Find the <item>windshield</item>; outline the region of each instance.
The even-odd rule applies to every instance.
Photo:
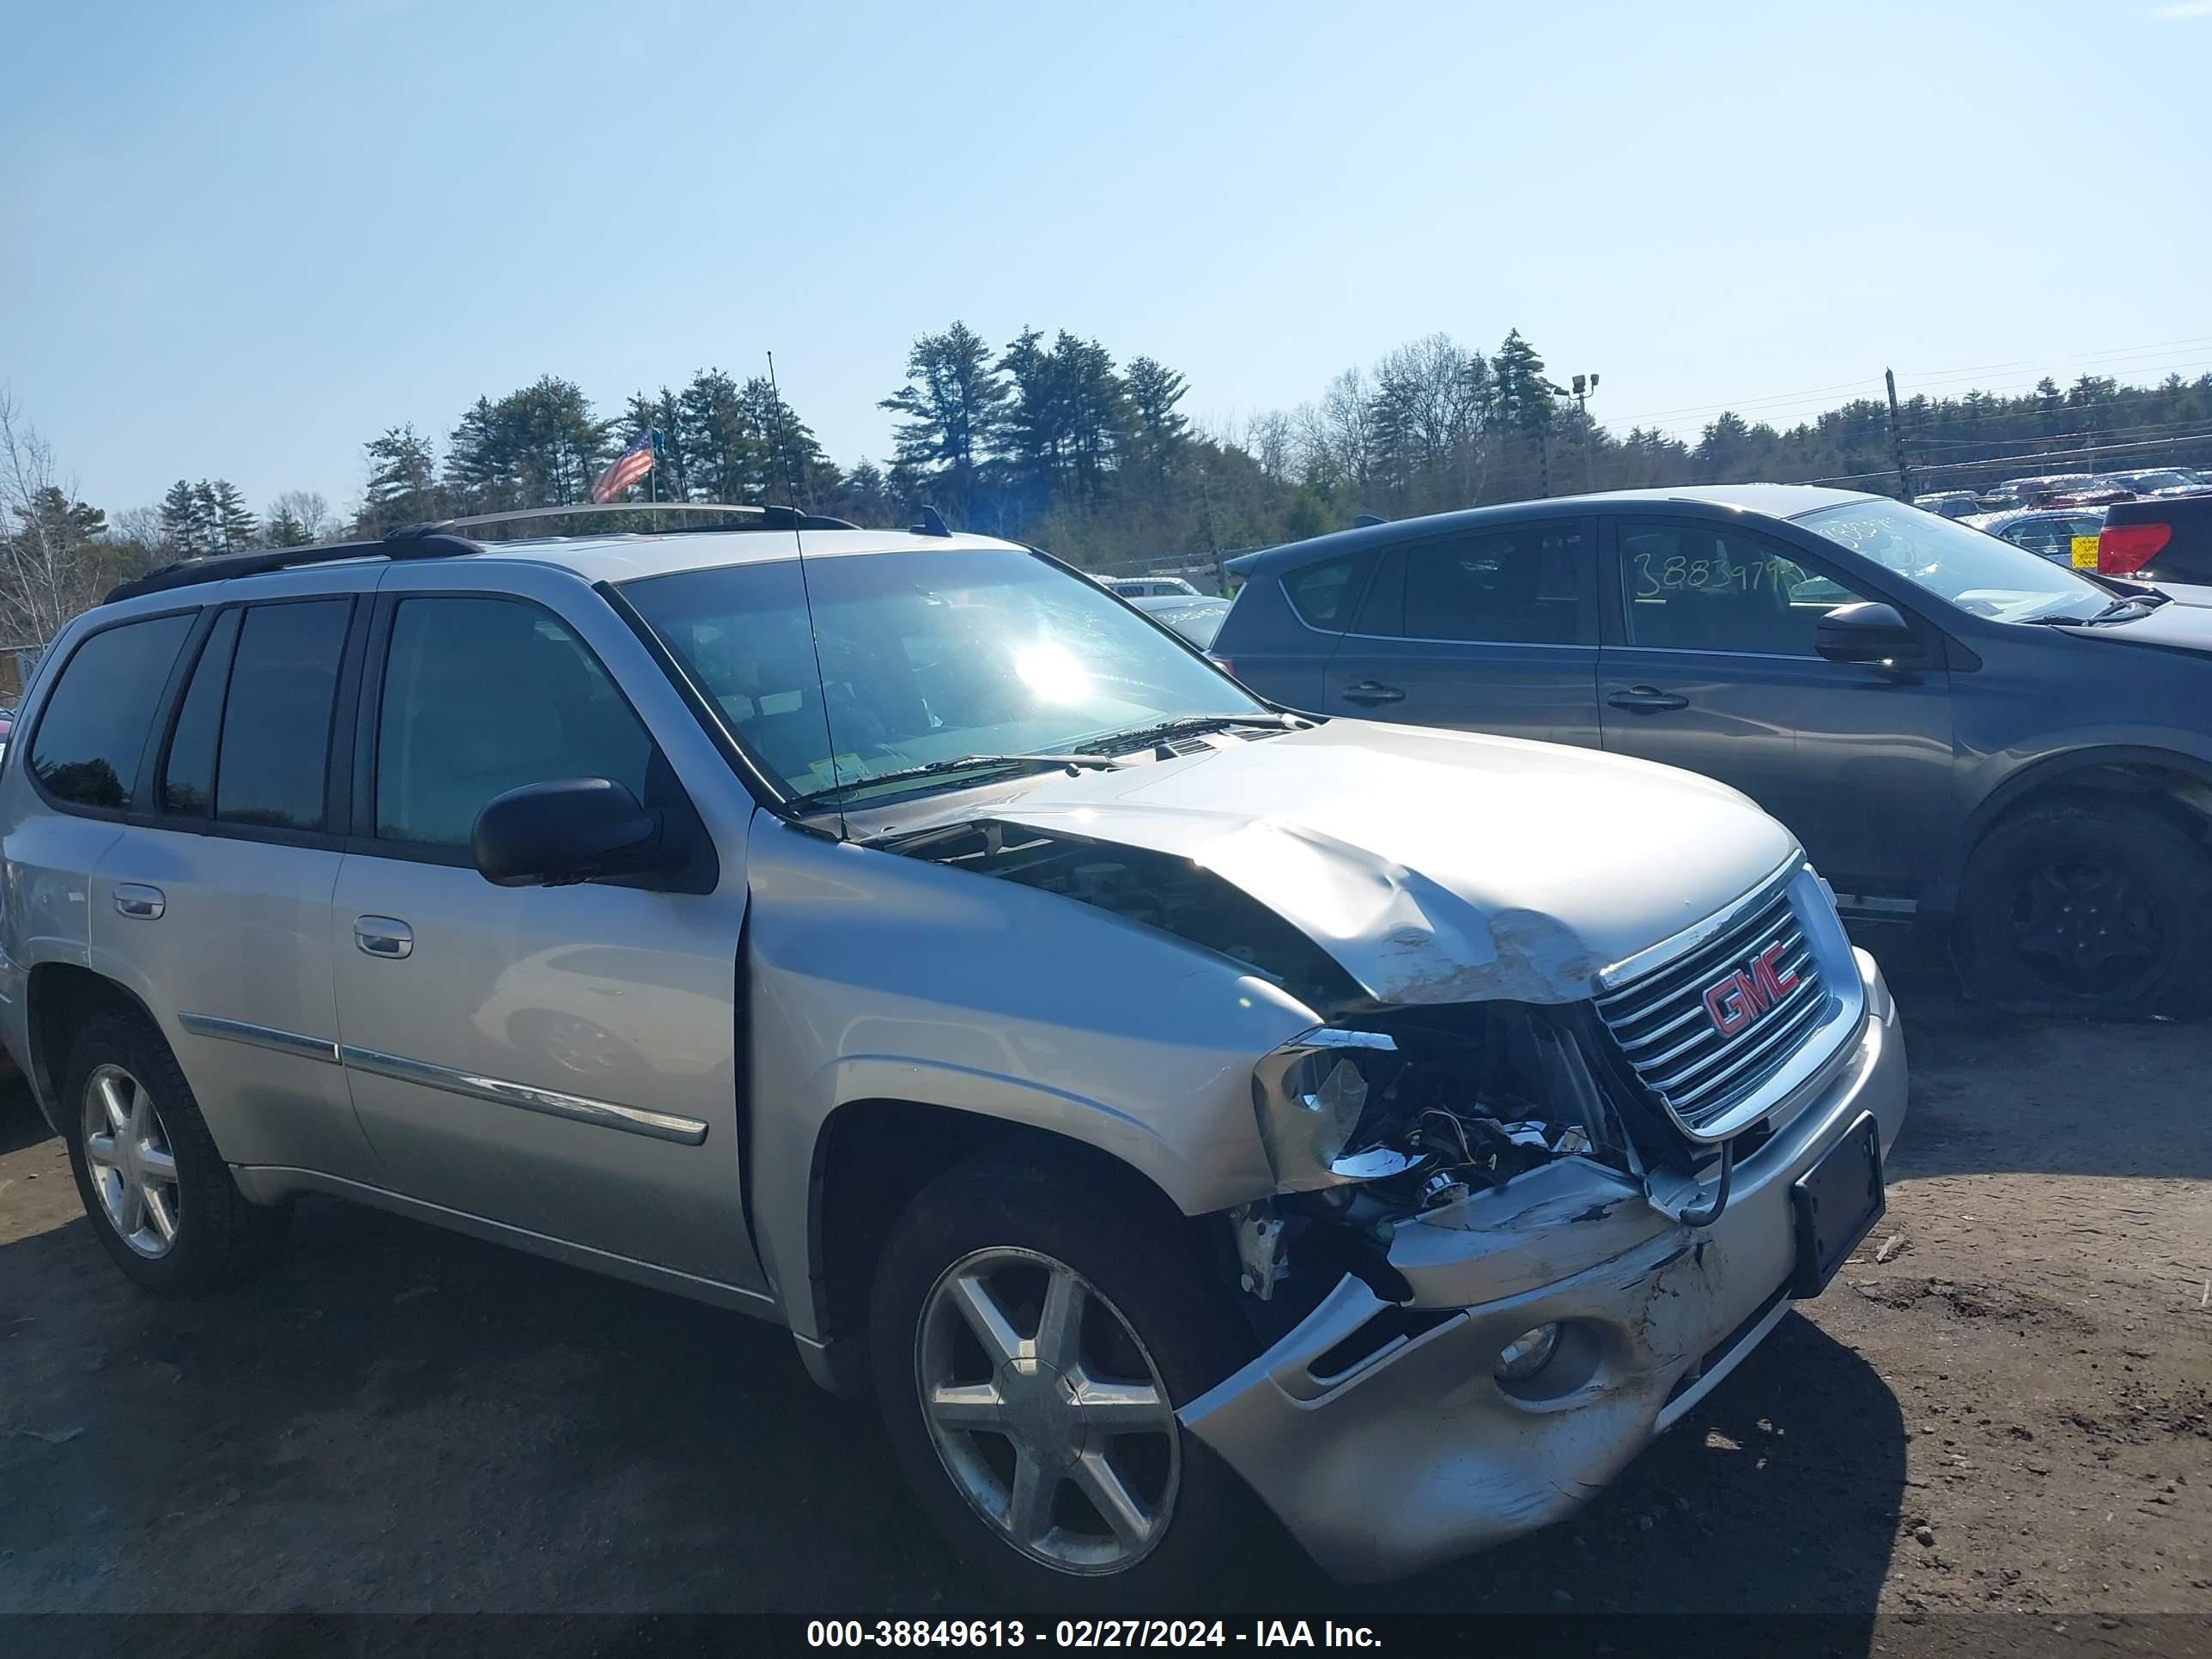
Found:
[[[631,581],[623,590],[764,769],[790,793],[804,796],[844,785],[848,797],[867,794],[866,779],[971,756],[1080,754],[1118,733],[1186,716],[1272,717],[1260,702],[1099,586],[1024,551],[981,550],[904,550],[821,557],[790,560],[722,567]],[[963,780],[956,774],[883,786],[884,791],[950,786]]]
[[[1977,616],[2017,623],[2057,619],[2085,620],[2107,609],[2112,593],[2062,566],[1972,527],[1892,501],[1871,499],[1802,514],[1796,522],[1916,583],[1937,597]]]

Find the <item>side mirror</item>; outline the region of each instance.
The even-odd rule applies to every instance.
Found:
[[[472,852],[477,869],[488,881],[507,886],[567,884],[606,876],[643,873],[666,864],[660,815],[646,810],[627,787],[606,779],[557,780],[520,787],[495,798],[482,809],[472,830]]]
[[[1882,602],[1863,601],[1840,605],[1824,617],[1817,625],[1814,644],[1817,653],[1827,660],[1844,663],[1893,664],[1901,666],[1920,665],[1928,659],[1919,637],[1893,605]]]

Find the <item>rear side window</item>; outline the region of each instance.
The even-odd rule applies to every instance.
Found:
[[[241,612],[234,609],[221,615],[208,637],[183,700],[160,787],[160,806],[165,811],[200,817],[207,817],[212,805],[218,727]]]
[[[100,631],[84,641],[70,657],[46,702],[30,748],[29,768],[48,793],[64,804],[124,810],[132,806],[137,775],[161,695],[194,619],[188,614],[127,623]]]
[[[1295,612],[1311,627],[1340,632],[1348,620],[1352,604],[1358,599],[1358,579],[1366,564],[1359,555],[1351,554],[1311,564],[1285,574],[1280,582]]]
[[[1551,520],[1483,534],[1417,544],[1406,549],[1405,631],[1410,637],[1455,641],[1565,645],[1575,643],[1583,633],[1583,570],[1594,569],[1591,534],[1586,522]]]
[[[349,599],[330,599],[259,605],[246,610],[240,627],[222,720],[215,784],[216,819],[235,824],[312,831],[325,828],[325,784],[337,681],[352,605]]]

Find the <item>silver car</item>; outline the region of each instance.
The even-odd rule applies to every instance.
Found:
[[[1202,1605],[1255,1497],[1338,1577],[1387,1578],[1571,1515],[1825,1284],[1881,1211],[1882,1158],[1905,1112],[1905,1060],[1891,999],[1790,835],[1730,789],[1675,769],[1540,743],[1286,714],[1069,568],[1011,544],[753,512],[749,530],[479,543],[447,526],[369,544],[208,559],[146,577],[70,626],[45,659],[0,770],[0,1032],[67,1145],[94,1230],[126,1275],[153,1291],[190,1292],[243,1274],[276,1246],[296,1194],[333,1194],[782,1323],[823,1386],[873,1396],[919,1502],[950,1540],[1013,1593],[1059,1609]]]

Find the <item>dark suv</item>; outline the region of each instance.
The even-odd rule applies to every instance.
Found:
[[[1364,527],[1247,556],[1231,564],[1245,583],[1213,648],[1240,680],[1299,710],[1582,744],[1689,769],[1735,785],[1790,825],[1856,920],[1918,921],[1949,940],[1971,990],[2014,1005],[2118,1016],[2203,1012],[2212,1001],[2212,616],[2142,584],[2064,568],[1963,526],[1887,499],[1804,486],[1754,485],[1601,495],[1492,507]]]

